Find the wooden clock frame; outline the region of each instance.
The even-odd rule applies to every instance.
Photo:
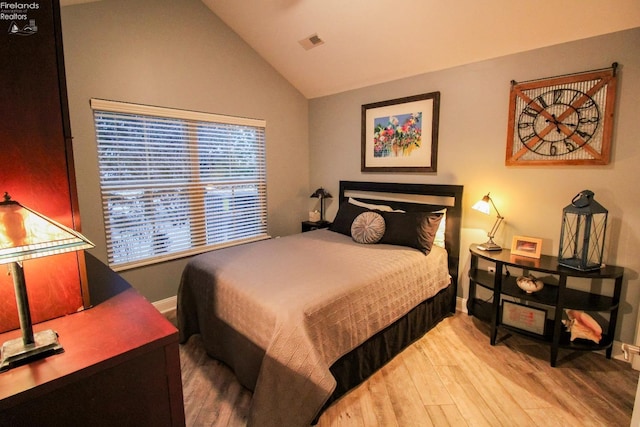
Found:
[[[607,165],[610,160],[616,90],[616,62],[611,68],[589,72],[548,78],[520,83],[511,82],[506,154],[505,164],[509,166],[532,165]],[[551,141],[545,139],[549,135]]]

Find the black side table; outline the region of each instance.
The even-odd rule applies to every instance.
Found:
[[[612,348],[618,314],[624,271],[623,267],[608,265],[594,271],[579,271],[559,265],[557,257],[543,255],[538,259],[513,256],[507,248],[497,252],[480,251],[475,244],[469,248],[471,256],[469,275],[469,298],[467,304],[468,314],[490,322],[490,344],[495,345],[498,329],[502,328],[546,341],[551,345],[550,365],[555,367],[559,348],[590,351],[597,350],[605,350],[606,358],[611,358]],[[603,333],[600,343],[579,339],[570,342],[570,334],[565,331],[561,321],[565,309],[570,309],[603,313],[609,313],[608,325],[603,325]],[[533,305],[547,310],[553,316],[546,319],[543,334],[531,333],[504,323],[501,315],[505,299],[519,301],[520,305]],[[510,272],[509,267],[520,270],[524,274],[535,273],[538,277],[545,275],[544,289],[528,294],[517,286],[517,275]],[[568,278],[585,281],[589,286],[587,290],[567,287]],[[492,303],[476,296],[477,286],[487,289],[492,295]],[[603,294],[604,287],[611,290],[611,296]],[[484,260],[484,267],[480,266],[479,259]],[[614,282],[605,284],[606,279]]]
[[[301,232],[305,232],[318,229],[328,228],[332,223],[329,221],[319,221],[315,222],[309,221],[302,221],[301,226]]]

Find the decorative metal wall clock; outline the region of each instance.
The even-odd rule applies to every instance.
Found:
[[[521,83],[511,82],[506,159],[506,165],[602,165],[609,164],[616,90],[616,73],[617,63],[613,63],[611,68],[589,72],[530,81]]]

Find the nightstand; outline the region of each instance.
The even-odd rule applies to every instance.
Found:
[[[301,232],[305,232],[318,229],[328,228],[332,223],[329,221],[319,221],[315,222],[309,221],[302,221],[301,226]]]

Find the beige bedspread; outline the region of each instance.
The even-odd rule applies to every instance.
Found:
[[[449,284],[446,250],[436,246],[427,257],[417,250],[400,246],[356,244],[349,237],[327,230],[315,231],[224,249],[200,255],[190,261],[183,274],[178,297],[178,319],[182,343],[195,333],[201,333],[210,356],[217,357],[216,344],[207,345],[208,341],[219,339],[220,321],[265,351],[255,385],[248,426],[308,426],[334,389],[335,381],[328,369],[332,363],[433,295]],[[244,358],[243,348],[225,350],[222,359],[234,367],[234,358]]]

